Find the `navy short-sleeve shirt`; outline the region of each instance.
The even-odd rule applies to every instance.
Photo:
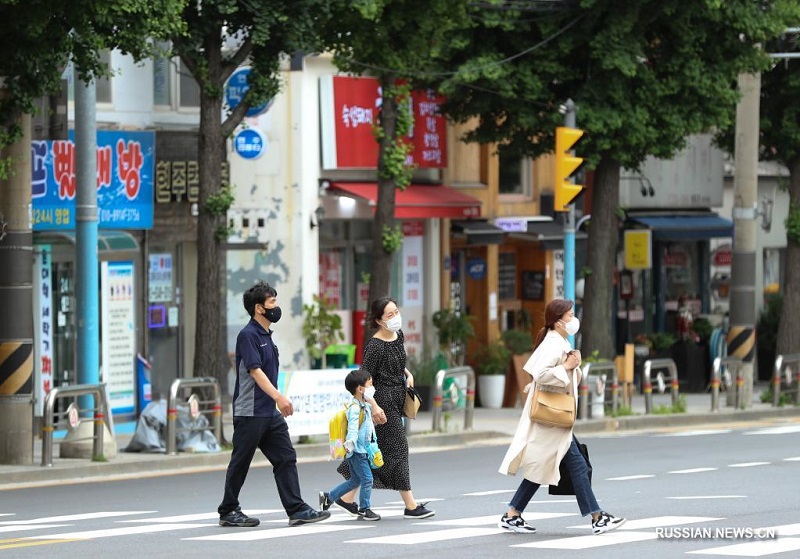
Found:
[[[233,397],[233,415],[249,417],[271,417],[279,415],[275,401],[258,386],[249,371],[260,367],[274,386],[278,387],[279,353],[271,338],[272,332],[260,325],[255,319],[251,319],[247,325],[238,334],[235,353],[236,379]]]

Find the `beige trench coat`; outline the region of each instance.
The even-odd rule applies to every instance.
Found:
[[[530,419],[530,409],[534,392],[532,383],[527,388],[527,396],[519,423],[512,442],[502,462],[499,472],[505,475],[515,475],[520,471],[524,478],[542,485],[557,485],[560,478],[559,465],[569,448],[573,437],[572,428],[551,427],[534,423]],[[545,390],[560,391],[571,390],[577,402],[577,391],[581,376],[580,368],[569,371],[563,365],[571,348],[569,342],[555,331],[549,330],[542,342],[523,367],[525,371],[532,375],[533,381]]]

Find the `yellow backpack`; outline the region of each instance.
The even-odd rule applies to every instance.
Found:
[[[334,413],[329,422],[329,450],[331,459],[340,460],[345,458],[347,452],[344,446],[347,434],[347,428],[348,424],[347,417],[347,410],[354,404],[352,403],[343,406],[343,408]],[[362,409],[359,416],[359,428],[364,419],[364,413]]]

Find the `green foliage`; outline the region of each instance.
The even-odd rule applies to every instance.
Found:
[[[440,348],[447,354],[449,365],[462,365],[467,342],[476,335],[472,322],[474,318],[464,313],[457,313],[449,309],[442,309],[434,313],[432,319],[433,324],[437,331]]]
[[[401,228],[399,225],[392,228],[384,224],[382,236],[382,245],[384,250],[388,253],[393,253],[399,250],[402,246],[404,236]]]
[[[786,219],[784,223],[788,239],[796,243],[800,243],[800,204],[792,202]]]
[[[700,317],[693,320],[692,326],[692,330],[699,336],[701,344],[706,345],[709,343],[714,327],[708,319]]]
[[[517,330],[509,330],[502,332],[501,337],[503,343],[508,350],[514,355],[524,355],[530,353],[533,349],[533,338],[529,331]]]
[[[606,359],[600,357],[600,352],[596,349],[592,351],[588,357],[582,357],[582,363],[592,363],[596,362],[605,361]]]
[[[302,330],[308,352],[312,359],[323,359],[325,349],[330,345],[344,340],[344,335],[341,317],[334,312],[335,304],[316,294],[313,297],[313,304],[303,304],[304,318]]]
[[[782,310],[782,306],[783,300],[781,294],[772,294],[767,297],[765,306],[760,315],[756,328],[756,339],[758,347],[764,349],[776,349],[779,324]]]
[[[204,205],[207,211],[216,216],[225,216],[235,200],[231,186],[226,184],[221,186],[219,190],[216,193],[209,195]]]
[[[618,406],[617,411],[614,413],[613,411],[608,414],[613,417],[622,417],[638,415],[634,412],[630,406]]]
[[[680,395],[677,400],[674,404],[654,406],[651,411],[654,415],[663,415],[670,414],[685,413],[687,409],[687,404],[685,396]]]
[[[447,362],[444,356],[440,352],[432,357],[430,349],[426,344],[420,355],[409,355],[407,367],[414,376],[414,382],[415,386],[433,386],[435,383],[435,378],[438,371],[447,367]]]
[[[658,351],[670,349],[675,344],[677,340],[676,336],[674,334],[666,332],[655,332],[647,334],[647,337],[650,342],[650,346],[653,350]]]
[[[784,407],[788,405],[792,405],[793,403],[792,394],[782,391],[779,394],[778,407]],[[771,387],[762,391],[760,395],[760,403],[767,403],[771,404],[773,400],[773,391]]]
[[[487,344],[480,349],[475,357],[476,368],[479,374],[490,375],[499,375],[507,373],[511,359],[512,352],[499,341]]]

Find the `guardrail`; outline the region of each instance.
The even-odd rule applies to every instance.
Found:
[[[781,378],[785,370],[786,376],[786,383],[791,391],[795,392],[795,404],[800,406],[800,354],[791,354],[785,355],[781,354],[776,357],[773,372],[772,384],[773,390],[772,406],[776,407],[780,404]],[[794,376],[797,386],[792,390],[792,366],[794,366],[795,373]]]
[[[459,367],[439,370],[436,375],[435,380],[433,398],[433,419],[432,430],[435,432],[443,432],[444,429],[442,425],[443,415],[442,405],[443,401],[443,385],[446,378],[462,375],[467,375],[467,388],[464,423],[464,430],[471,430],[473,426],[473,421],[475,397],[475,373],[471,366],[461,366]]]
[[[719,393],[722,382],[723,375],[722,368],[726,369],[724,375],[726,379],[724,383],[728,392],[733,386],[734,392],[734,405],[737,408],[744,403],[743,394],[743,382],[738,382],[739,378],[743,378],[741,371],[741,367],[743,363],[742,359],[734,356],[726,357],[714,357],[710,384],[711,388],[711,412],[719,411]],[[735,383],[731,382],[731,370],[733,371],[737,382]]]
[[[619,388],[618,375],[615,364],[609,361],[599,361],[586,363],[582,365],[582,371],[583,373],[579,387],[580,404],[578,412],[578,418],[583,420],[588,419],[588,410],[589,374],[598,374],[598,371],[612,371],[612,410],[615,414],[618,409],[618,396]],[[602,398],[605,402],[605,390]]]
[[[167,411],[166,450],[167,455],[177,455],[177,419],[178,413],[177,404],[178,396],[181,390],[189,388],[198,388],[211,389],[213,394],[213,400],[198,400],[193,393],[187,402],[190,408],[190,413],[195,419],[195,414],[210,415],[210,420],[217,442],[221,444],[222,440],[222,423],[221,419],[222,411],[221,392],[219,382],[214,377],[195,377],[191,378],[180,378],[173,381],[170,387]],[[181,431],[204,431],[208,428],[193,427]]]
[[[75,440],[93,439],[93,445],[92,458],[103,457],[103,447],[104,425],[109,409],[106,399],[105,384],[96,385],[77,385],[52,388],[45,398],[43,406],[42,447],[42,456],[41,467],[53,467],[53,438],[56,425],[61,426],[61,421],[64,417],[68,417],[70,427],[76,427],[80,423],[78,407],[71,405],[65,411],[55,414],[54,409],[56,401],[61,398],[73,398],[90,395],[94,396],[93,409],[93,419],[94,425],[93,436]],[[53,421],[56,415],[60,417],[59,421]]]
[[[645,414],[652,414],[652,389],[651,374],[652,370],[667,369],[669,373],[669,378],[672,404],[674,405],[678,402],[679,394],[679,381],[675,362],[670,358],[662,358],[660,359],[649,359],[645,361],[643,373],[643,391],[645,398]]]

